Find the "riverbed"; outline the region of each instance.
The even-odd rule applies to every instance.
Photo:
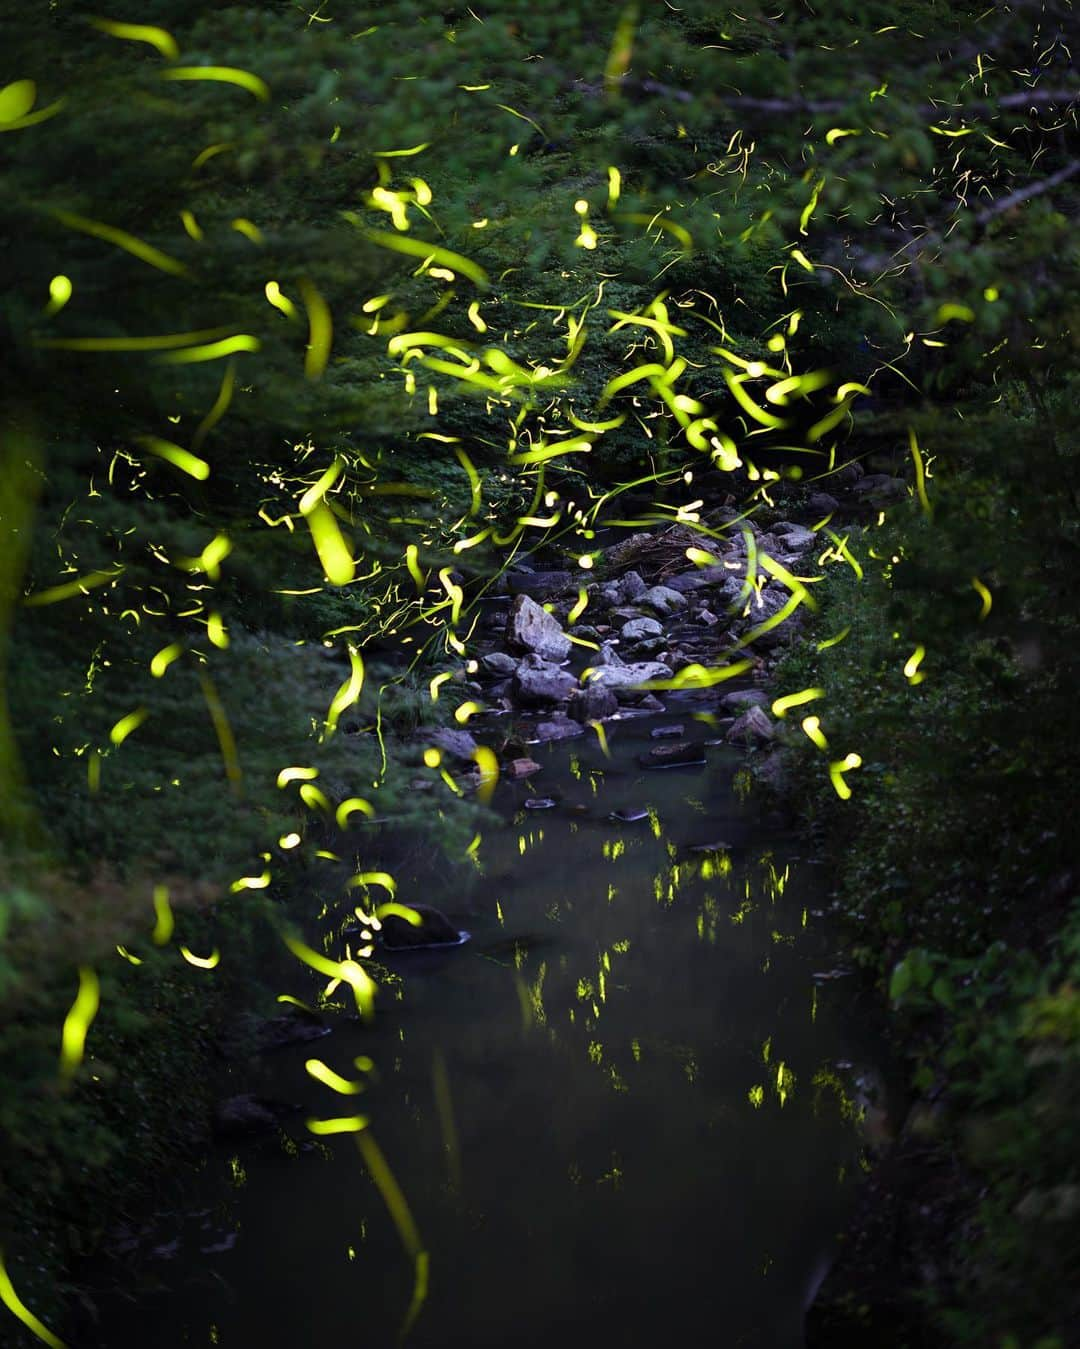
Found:
[[[280,1050],[237,1069],[235,1087],[301,1105],[274,1137],[217,1147],[189,1185],[184,1210],[161,1223],[133,1305],[109,1309],[102,1340],[115,1348],[212,1344],[297,1349],[334,1342],[394,1345],[414,1304],[416,1264],[352,1134],[313,1137],[304,1121],[363,1113],[402,1194],[430,1268],[426,1294],[407,1330],[410,1346],[490,1346],[680,1343],[799,1349],[804,1311],[827,1267],[865,1154],[862,1108],[884,1054],[872,1026],[856,1012],[825,912],[828,878],[751,782],[744,751],[719,742],[716,721],[700,702],[670,694],[665,714],[622,718],[575,740],[528,746],[541,771],[520,782],[500,781],[491,804],[500,817],[461,866],[441,867],[424,858],[398,874],[398,899],[438,905],[470,939],[457,949],[388,955],[374,1023],[340,1020],[325,1039]],[[643,767],[640,760],[677,724],[703,763],[675,768]],[[364,1094],[345,1098],[311,1079],[303,1064],[314,1055],[347,1080],[365,1079]]]

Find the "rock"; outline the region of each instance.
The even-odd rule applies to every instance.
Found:
[[[616,571],[631,564],[633,560],[653,543],[653,536],[648,533],[637,533],[629,536],[603,550],[604,565],[609,569]]]
[[[585,624],[579,624],[568,629],[568,633],[573,636],[588,641],[599,642],[601,638],[601,633],[599,629],[591,625]]]
[[[626,808],[628,809],[619,810],[612,812],[609,818],[614,821],[622,823],[633,823],[643,821],[649,819],[649,811],[645,809],[635,808]]]
[[[562,717],[554,720],[539,723],[535,729],[536,738],[542,742],[556,741],[581,736],[584,732],[584,728],[578,721],[567,717]]]
[[[571,586],[576,578],[570,571],[555,571],[515,572],[508,572],[508,586],[511,594],[531,596],[536,599],[548,599]]]
[[[651,738],[658,739],[679,738],[683,736],[684,732],[684,728],[683,724],[674,724],[655,728],[650,733]]]
[[[622,666],[626,664],[613,643],[605,641],[601,645],[598,653],[594,658],[594,664],[601,666]]]
[[[529,776],[542,770],[542,766],[533,759],[523,757],[511,761],[504,769],[505,775],[512,779],[518,779]]]
[[[462,760],[471,760],[478,746],[476,740],[468,731],[441,727],[419,732],[419,736],[425,741],[436,746],[451,757]]]
[[[420,917],[420,924],[414,924],[397,914],[388,914],[382,919],[379,934],[382,945],[388,950],[408,950],[439,946],[457,946],[468,936],[458,931],[446,916],[433,907],[422,904],[405,905]]]
[[[548,797],[544,798],[527,798],[523,804],[525,809],[532,811],[556,808],[557,802],[554,798]]]
[[[637,699],[637,706],[642,710],[648,712],[663,713],[666,709],[663,703],[653,693],[648,693]]]
[[[513,682],[516,695],[522,702],[532,704],[555,703],[568,700],[579,686],[574,676],[554,665],[549,664],[534,656],[528,657],[518,666]]]
[[[840,503],[834,496],[825,492],[815,492],[808,499],[806,505],[807,510],[816,518],[832,513],[839,509]]]
[[[219,1138],[233,1140],[253,1137],[275,1131],[283,1118],[298,1111],[301,1107],[250,1094],[241,1094],[218,1101],[213,1116],[213,1131]]]
[[[608,688],[598,687],[591,682],[583,688],[579,688],[569,707],[570,715],[583,724],[604,719],[613,715],[618,709],[618,701],[614,693]]]
[[[864,475],[851,489],[853,494],[860,499],[875,501],[885,501],[898,500],[908,496],[908,487],[904,481],[886,474]]]
[[[638,598],[637,603],[642,606],[647,605],[651,608],[662,618],[672,613],[687,607],[687,600],[680,592],[663,585],[656,585],[643,592]]]
[[[596,600],[602,606],[611,606],[620,604],[622,600],[622,593],[618,582],[613,581],[600,585],[596,592]]]
[[[771,742],[774,734],[773,724],[760,706],[751,706],[736,720],[726,733],[726,741],[737,743],[761,744]]]
[[[633,619],[624,624],[620,631],[620,637],[629,642],[638,641],[645,638],[662,636],[663,632],[662,626],[656,619],[642,617]]]
[[[700,746],[688,741],[673,744],[657,745],[638,758],[642,766],[650,768],[664,767],[697,766],[707,762]]]
[[[763,708],[769,706],[771,700],[763,690],[757,689],[732,691],[720,699],[720,705],[730,710],[744,711],[750,707],[755,706]]]
[[[512,645],[534,653],[549,661],[560,661],[568,655],[572,644],[556,619],[549,614],[527,595],[519,594],[513,603],[507,622],[507,636]]]
[[[668,578],[664,583],[664,588],[684,594],[704,588],[710,584],[710,578],[705,577],[697,571],[688,571]]]
[[[255,1029],[256,1052],[268,1052],[300,1043],[306,1043],[330,1034],[332,1029],[325,1025],[317,1015],[304,1013],[298,1009],[296,1013],[290,1012],[263,1020]]]
[[[770,532],[781,539],[782,545],[789,553],[803,553],[815,547],[820,541],[818,535],[811,530],[800,525],[788,522],[782,522],[773,526]]]
[[[661,654],[668,643],[664,635],[657,636],[645,638],[634,643],[628,650],[628,654],[635,660],[652,657],[662,660],[666,658]]]
[[[479,657],[479,664],[484,673],[506,677],[512,675],[517,668],[518,660],[506,653],[499,651],[494,651]]]
[[[787,765],[787,753],[781,748],[770,753],[755,766],[753,771],[755,779],[778,796],[784,796],[787,790],[789,777]]]
[[[670,667],[660,662],[651,661],[636,663],[595,667],[589,676],[588,685],[612,690],[636,688],[642,684],[654,680],[671,678],[673,673]]]
[[[841,487],[850,487],[864,477],[865,472],[860,462],[855,459],[832,471],[829,475],[829,481]]]
[[[698,610],[696,617],[698,621],[705,626],[710,628],[714,626],[720,621],[718,617],[710,611],[706,606]]]
[[[618,603],[634,603],[647,589],[646,584],[637,571],[632,571],[626,573],[618,583],[619,595]]]
[[[719,839],[714,841],[691,845],[687,849],[688,852],[694,854],[704,854],[723,853],[730,852],[732,844]]]

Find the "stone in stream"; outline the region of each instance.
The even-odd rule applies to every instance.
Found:
[[[558,621],[527,595],[521,594],[514,600],[507,621],[507,638],[512,645],[535,654],[546,660],[556,662],[563,660],[568,655],[572,645]]]
[[[305,1013],[299,1010],[265,1019],[255,1029],[256,1052],[269,1052],[300,1043],[306,1043],[330,1034],[331,1028],[325,1025],[316,1013]]]
[[[726,733],[726,740],[737,743],[760,744],[771,742],[774,736],[774,726],[760,706],[750,706],[733,724]]]
[[[509,591],[514,594],[526,595],[540,599],[547,599],[570,587],[576,576],[568,571],[548,571],[524,572],[512,571],[507,573]]]
[[[441,727],[429,730],[422,730],[418,733],[420,738],[436,746],[451,757],[462,760],[471,760],[477,749],[477,742],[468,731]]]
[[[668,578],[664,583],[665,587],[683,594],[701,589],[711,584],[709,580],[696,571],[688,571]]]
[[[576,720],[564,717],[554,720],[540,723],[535,727],[536,738],[542,742],[556,741],[580,736],[585,733],[583,725]]]
[[[555,807],[558,804],[554,798],[546,797],[548,798],[528,798],[523,802],[524,809],[532,811],[550,809]]]
[[[523,757],[512,760],[506,767],[504,771],[509,778],[514,779],[524,778],[542,770],[542,766],[531,758]]]
[[[634,823],[649,819],[649,810],[638,808],[628,808],[621,810],[617,810],[611,813],[609,817],[611,820],[622,823]]]
[[[720,701],[723,707],[741,712],[752,706],[767,707],[770,702],[769,696],[761,689],[735,690],[723,696]]]
[[[508,676],[512,675],[518,666],[519,660],[508,654],[500,651],[493,651],[480,657],[479,663],[483,671],[488,675]]]
[[[658,739],[681,738],[684,734],[684,724],[674,724],[653,728],[650,733],[650,737],[654,739]]]
[[[578,689],[569,706],[570,715],[583,724],[604,719],[613,715],[618,711],[619,704],[615,694],[609,689],[595,686],[591,683],[582,688]]]
[[[647,682],[662,679],[671,679],[673,672],[670,666],[656,661],[614,665],[605,665],[593,668],[589,676],[588,685],[615,691],[624,690],[632,690]]]
[[[405,906],[419,916],[420,921],[417,925],[396,913],[386,914],[382,919],[378,933],[382,946],[389,951],[403,951],[456,946],[468,940],[469,934],[456,929],[447,917],[434,907],[422,904],[409,904]]]
[[[691,742],[683,742],[669,745],[657,745],[638,757],[638,762],[645,768],[670,768],[688,766],[702,766],[707,761],[699,746]]]
[[[514,689],[521,702],[536,704],[564,702],[568,700],[578,688],[578,681],[572,674],[535,656],[525,658],[518,667],[514,677]]]
[[[801,525],[790,522],[781,522],[771,528],[770,533],[780,538],[783,547],[790,553],[804,553],[817,545],[820,541],[819,536],[811,530]]]
[[[216,1136],[222,1139],[235,1140],[254,1137],[276,1131],[282,1118],[297,1113],[302,1107],[251,1094],[241,1094],[218,1101],[213,1116],[213,1130]]]
[[[663,637],[663,627],[656,619],[642,617],[631,620],[624,624],[620,631],[620,637],[627,642],[639,641],[644,638]]]
[[[647,586],[637,571],[632,570],[626,573],[618,583],[619,595],[619,603],[633,603],[645,592]]]
[[[687,607],[687,600],[680,592],[663,585],[656,585],[643,592],[637,599],[637,604],[651,607],[661,618]]]
[[[687,849],[688,852],[695,854],[701,854],[724,853],[730,852],[732,848],[731,844],[722,840],[714,841],[700,844],[690,845]]]

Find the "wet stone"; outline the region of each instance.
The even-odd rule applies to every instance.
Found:
[[[672,724],[672,725],[657,727],[653,728],[650,733],[651,738],[658,739],[681,738],[684,734],[684,724]]]
[[[524,778],[542,770],[542,766],[531,758],[519,758],[511,761],[504,770],[509,778],[516,779]]]

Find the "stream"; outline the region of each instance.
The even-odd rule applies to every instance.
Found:
[[[427,1298],[407,1337],[416,1349],[513,1346],[676,1343],[799,1349],[804,1312],[828,1266],[867,1144],[860,1108],[885,1059],[882,1045],[835,964],[835,935],[822,911],[828,878],[750,784],[744,751],[722,744],[693,696],[670,694],[666,713],[607,722],[608,758],[595,735],[528,748],[543,770],[524,782],[500,780],[492,802],[502,825],[485,829],[470,876],[423,858],[397,872],[399,900],[435,904],[471,936],[459,949],[388,955],[374,1023],[336,1022],[334,1034],[238,1065],[234,1089],[303,1104],[274,1137],[217,1146],[186,1188],[184,1212],[161,1222],[158,1249],[129,1304],[109,1307],[100,1333],[109,1347],[211,1345],[290,1349],[333,1343],[395,1344],[413,1297],[414,1265],[351,1134],[312,1138],[304,1120],[365,1112],[431,1259]],[[362,1097],[337,1096],[304,1071],[313,1054],[350,1080],[358,1054],[375,1062]],[[639,761],[677,723],[706,762],[679,768],[643,768]]]

